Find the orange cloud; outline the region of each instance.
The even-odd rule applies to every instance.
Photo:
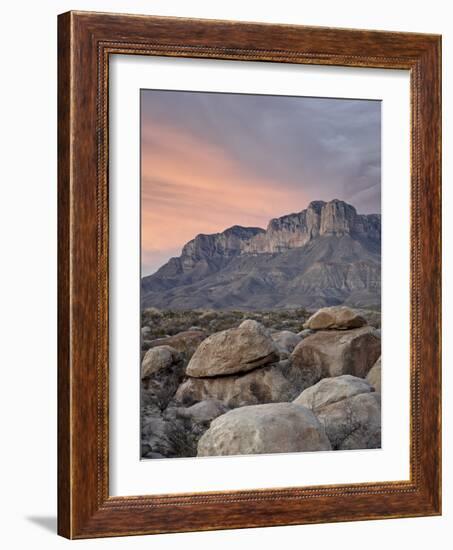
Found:
[[[269,219],[287,213],[303,209],[308,201],[302,189],[294,190],[287,182],[259,177],[220,148],[182,131],[152,124],[142,129],[142,254],[145,274],[157,268],[186,243],[198,234],[219,232],[233,225],[265,227]]]

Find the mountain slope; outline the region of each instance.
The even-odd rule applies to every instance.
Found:
[[[234,226],[221,233],[210,235],[199,235],[184,246],[180,257],[171,259],[154,274],[142,279],[142,306],[176,309],[208,308],[263,309],[303,307],[312,308],[343,303],[358,306],[378,306],[380,302],[380,215],[358,215],[354,207],[342,201],[335,200],[328,202],[314,201],[302,212],[271,220],[266,230]]]

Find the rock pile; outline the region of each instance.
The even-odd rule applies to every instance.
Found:
[[[380,333],[376,317],[372,327],[361,312],[343,306],[322,308],[307,320],[300,334],[286,330],[269,330],[256,320],[246,319],[236,327],[208,334],[203,331],[193,330],[151,341],[142,361],[142,456],[149,458],[181,456],[207,456],[371,448],[380,447]],[[143,339],[147,332],[142,330]]]

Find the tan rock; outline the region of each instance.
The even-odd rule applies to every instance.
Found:
[[[376,335],[374,327],[364,327],[347,331],[339,330],[318,331],[304,339],[296,347],[291,355],[293,365],[320,371],[320,378],[350,374],[364,379],[371,368],[381,354],[381,339]]]
[[[244,455],[249,454],[272,453],[283,453],[307,451],[321,451],[330,450],[331,446],[323,428],[312,412],[301,406],[290,403],[277,403],[242,407],[229,412],[213,420],[210,427],[203,435],[198,443],[198,456]]]
[[[164,345],[149,349],[142,360],[141,369],[141,378],[143,379],[148,378],[160,371],[169,367],[174,363],[180,360],[180,355],[177,350],[168,345]]]
[[[368,373],[366,379],[369,384],[374,387],[375,391],[381,393],[381,356],[373,366]]]
[[[304,325],[305,329],[319,330],[332,329],[349,329],[362,327],[367,324],[365,318],[351,308],[344,306],[333,306],[329,307],[321,308],[308,319]]]
[[[315,412],[326,406],[362,393],[369,393],[372,389],[369,383],[363,379],[349,375],[344,375],[336,377],[330,378],[325,378],[321,380],[316,384],[304,390],[293,402],[306,407]]]
[[[211,378],[187,378],[179,387],[174,398],[176,402],[188,406],[201,401],[209,399],[219,400],[231,408],[254,404],[291,401],[301,393],[304,389],[317,382],[320,378],[320,369],[308,367],[296,367],[287,360],[278,363],[256,369],[250,372]]]
[[[236,328],[229,329],[213,334],[204,340],[199,346],[192,357],[187,368],[187,375],[194,377],[209,377],[250,371],[258,367],[272,363],[279,360],[278,350],[269,333],[264,326],[253,320],[246,320]]]

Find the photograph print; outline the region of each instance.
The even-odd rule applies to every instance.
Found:
[[[381,448],[381,102],[372,100],[260,95],[142,89],[140,98],[141,194],[141,335],[140,396],[141,459],[152,459],[375,449]]]

